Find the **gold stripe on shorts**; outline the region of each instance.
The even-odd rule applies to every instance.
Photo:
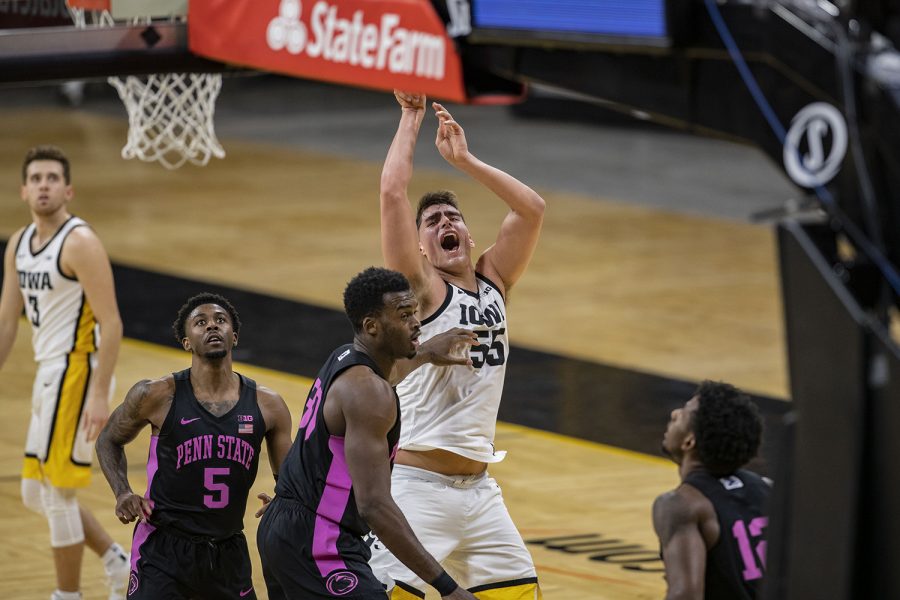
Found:
[[[68,363],[64,373],[56,408],[46,462],[42,465],[43,475],[55,487],[86,487],[90,482],[90,463],[76,463],[73,454],[75,439],[84,403],[91,370],[88,353],[72,353],[67,356]]]

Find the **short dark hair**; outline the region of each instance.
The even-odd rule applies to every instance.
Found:
[[[731,474],[755,457],[760,446],[762,434],[762,422],[758,408],[745,393],[730,384],[708,381],[702,382],[694,393],[700,403],[692,418],[692,427],[700,460],[713,475],[721,477]]]
[[[406,277],[397,271],[376,267],[369,267],[355,276],[347,285],[344,291],[343,297],[345,312],[353,327],[355,333],[359,333],[362,329],[362,324],[365,317],[377,314],[384,306],[384,295],[388,293],[406,291],[410,289],[410,284]]]
[[[51,145],[41,145],[29,149],[25,157],[22,168],[22,176],[23,184],[26,183],[28,166],[34,161],[43,160],[49,160],[56,161],[62,164],[63,168],[64,181],[67,185],[71,183],[70,168],[69,160],[65,154],[59,147]]]
[[[176,318],[173,324],[173,329],[176,340],[180,345],[186,335],[185,330],[185,324],[186,320],[193,310],[199,306],[206,304],[215,304],[225,309],[228,313],[231,319],[234,333],[239,333],[241,326],[241,322],[237,311],[227,299],[220,295],[208,292],[204,292],[191,297],[185,303],[179,310]]]
[[[456,194],[448,190],[439,190],[424,194],[420,199],[417,207],[416,218],[416,228],[420,227],[422,214],[425,210],[431,206],[448,204],[459,211],[459,208]]]

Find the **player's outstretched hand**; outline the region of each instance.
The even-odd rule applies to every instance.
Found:
[[[402,108],[404,109],[425,110],[426,96],[422,94],[411,93],[398,90],[394,90],[395,97]]]
[[[255,516],[256,518],[260,518],[266,511],[273,498],[269,496],[265,493],[258,493],[257,497],[262,503],[260,509],[256,511]]]
[[[123,524],[127,524],[136,520],[146,519],[150,517],[152,513],[152,501],[139,495],[129,491],[123,493],[118,496],[115,511],[116,515]]]
[[[472,366],[473,363],[469,351],[471,347],[479,344],[478,337],[472,330],[456,327],[436,335],[420,345],[418,352],[426,355],[429,363],[439,366],[463,365]]]
[[[454,119],[444,106],[434,101],[432,106],[439,121],[436,137],[435,144],[442,157],[450,163],[456,165],[463,163],[469,155],[464,130]]]

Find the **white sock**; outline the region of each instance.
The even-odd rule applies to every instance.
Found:
[[[112,568],[123,562],[126,562],[128,558],[126,553],[122,547],[117,543],[112,543],[101,558],[104,565],[107,570]]]
[[[81,600],[82,597],[80,592],[65,592],[58,589],[53,592],[50,600]]]

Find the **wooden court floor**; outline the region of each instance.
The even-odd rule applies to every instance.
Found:
[[[664,591],[659,561],[652,560],[657,553],[650,521],[650,506],[656,494],[675,485],[677,477],[674,466],[661,459],[521,427],[500,424],[496,445],[509,451],[508,458],[490,470],[503,489],[506,502],[533,555],[547,600],[615,600],[660,598]],[[10,426],[0,429],[0,539],[0,597],[22,600],[46,600],[54,587],[45,520],[22,507],[19,497],[21,453],[29,411],[32,367],[28,325],[24,321],[9,363],[4,369],[0,397]],[[117,371],[117,398],[121,398],[132,384],[141,379],[180,370],[190,363],[188,355],[177,350],[129,340],[124,343]],[[93,483],[78,496],[85,505],[92,509],[116,541],[129,548],[131,527],[120,524],[113,514],[114,498],[97,466]],[[304,378],[240,364],[236,369],[283,394],[296,420],[311,381]],[[248,505],[245,529],[254,562],[254,581],[260,599],[267,598],[254,545],[257,522],[252,515],[258,503],[254,496],[259,492],[272,492],[273,484],[266,456],[261,456],[259,474]],[[149,440],[149,427],[128,449],[130,481],[134,490],[146,490],[145,466]],[[83,572],[83,590],[85,599],[105,598],[101,566],[90,551],[86,551]]]
[[[31,145],[50,142],[63,146],[73,159],[76,197],[71,210],[93,224],[115,262],[338,308],[344,283],[363,267],[380,262],[377,187],[381,164],[224,139],[229,157],[207,167],[168,172],[159,167],[122,161],[117,154],[125,136],[125,122],[85,111],[5,110],[0,119],[7,143],[0,145],[0,179],[9,190],[0,206],[0,237],[6,238],[29,218],[18,192],[22,154]],[[752,391],[780,398],[788,396],[773,236],[765,227],[686,216],[541,189],[549,204],[542,239],[529,272],[511,294],[509,313],[513,343],[558,354],[687,380],[724,379]],[[653,497],[676,484],[676,468],[663,460],[509,425],[499,426],[497,446],[511,451],[506,461],[491,469],[535,558],[547,600],[661,598],[664,588],[660,573],[646,560],[655,547],[649,513]],[[24,324],[12,356],[0,374],[0,399],[9,416],[0,443],[0,598],[47,598],[52,587],[45,523],[20,506],[18,474],[33,368]],[[451,188],[459,193],[478,247],[489,245],[504,210],[469,182],[422,169],[414,177],[411,196],[433,188]],[[183,368],[188,358],[174,351],[127,340],[117,370],[119,399],[132,382]],[[309,381],[298,377],[241,366],[244,371],[284,394],[296,418]],[[82,496],[124,544],[131,532],[113,518],[111,494],[100,476]],[[84,571],[85,598],[101,598],[100,565],[87,556]],[[134,487],[143,485],[146,437],[129,454]],[[261,465],[257,488],[272,489],[266,466]],[[245,521],[249,540],[256,534],[252,516]],[[396,123],[384,123],[386,146]]]
[[[9,190],[0,206],[0,237],[7,237],[30,218],[23,202],[17,200],[22,156],[30,145],[52,142],[64,147],[72,158],[76,197],[71,210],[93,224],[112,258],[120,263],[234,286],[338,309],[345,281],[364,267],[380,263],[378,186],[381,164],[295,151],[284,147],[225,140],[228,156],[203,168],[187,167],[170,173],[157,165],[122,160],[118,153],[125,139],[125,120],[76,110],[9,110],[0,114],[0,128],[9,142],[0,145],[0,179]],[[683,215],[541,189],[548,204],[542,237],[529,270],[510,295],[512,343],[601,363],[690,380],[721,379],[752,391],[778,398],[787,398],[782,319],[773,233],[768,227]],[[470,180],[420,168],[413,179],[409,196],[416,198],[426,190],[448,188],[457,191],[478,251],[491,244],[506,208]],[[386,147],[397,125],[393,119],[384,124]],[[422,151],[433,151],[423,131]]]

